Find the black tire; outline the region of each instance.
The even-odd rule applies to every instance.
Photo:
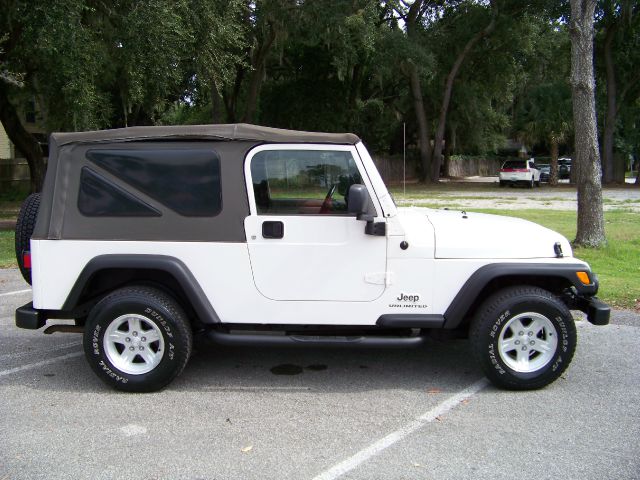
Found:
[[[568,367],[573,357],[577,341],[576,328],[571,314],[565,304],[549,292],[538,287],[522,286],[507,288],[496,293],[483,303],[473,320],[470,330],[470,341],[476,359],[491,382],[498,387],[513,390],[526,390],[542,388],[556,380]],[[550,349],[544,353],[535,350],[544,347]],[[538,332],[536,325],[547,325]],[[521,354],[523,363],[516,364]],[[520,347],[524,350],[526,345],[527,351],[519,352]],[[530,346],[531,341],[539,345]]]
[[[506,186],[506,183],[502,181],[500,181],[499,184],[500,187],[503,188]]]
[[[15,231],[15,250],[17,263],[23,277],[28,284],[32,285],[31,269],[24,266],[23,253],[30,250],[30,240],[33,233],[38,214],[41,197],[41,193],[33,193],[26,198],[22,205],[18,215]]]
[[[92,308],[86,322],[83,340],[85,355],[91,367],[101,380],[110,386],[120,390],[132,392],[150,392],[159,390],[167,385],[182,372],[190,356],[193,342],[191,329],[184,311],[175,300],[160,290],[144,286],[123,287],[108,295]],[[122,342],[104,340],[107,332],[122,337]],[[141,355],[150,355],[156,360],[146,361]],[[137,320],[140,327],[135,329],[129,328]],[[146,343],[145,335],[150,336],[150,341]],[[124,355],[133,357],[128,361]],[[150,371],[142,371],[150,367]],[[154,335],[157,340],[151,340]],[[133,354],[126,350],[131,349]]]
[[[529,187],[527,188],[533,189],[534,185],[534,182],[533,177],[530,182],[527,186]]]

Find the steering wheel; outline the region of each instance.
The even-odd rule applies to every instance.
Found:
[[[331,186],[324,199],[319,213],[322,214],[326,214],[331,212],[333,204],[332,197],[336,190],[336,186],[335,184]]]

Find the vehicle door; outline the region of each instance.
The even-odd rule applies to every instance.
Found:
[[[367,302],[377,299],[385,291],[386,253],[387,241],[385,236],[365,234],[365,223],[348,212],[348,188],[355,183],[365,185],[372,199],[370,207],[373,214],[383,222],[381,210],[355,147],[346,146],[306,145],[267,145],[256,147],[246,156],[245,171],[251,215],[244,220],[251,265],[255,286],[262,295],[273,300],[300,301],[342,301]]]

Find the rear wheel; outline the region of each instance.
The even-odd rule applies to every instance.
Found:
[[[91,310],[84,329],[84,345],[85,355],[91,367],[101,380],[116,389],[135,392],[147,392],[159,390],[172,381],[184,368],[192,350],[192,333],[184,311],[174,299],[158,289],[142,287],[126,287],[116,291],[104,298]]]
[[[524,390],[541,388],[553,382],[566,370],[572,359],[576,346],[577,336],[574,322],[569,311],[565,305],[548,291],[535,287],[513,287],[497,292],[482,305],[473,321],[470,332],[470,339],[475,356],[489,380],[499,387],[514,390]]]
[[[41,197],[41,193],[33,193],[26,198],[22,205],[18,215],[15,231],[15,248],[16,258],[21,274],[27,283],[32,284],[31,270],[30,266],[25,265],[24,260],[24,253],[30,251],[30,240],[32,236],[37,218],[40,204]]]

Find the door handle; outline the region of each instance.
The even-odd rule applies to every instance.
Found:
[[[262,234],[263,238],[270,239],[280,239],[284,237],[284,226],[283,222],[279,221],[264,221],[262,224]]]

